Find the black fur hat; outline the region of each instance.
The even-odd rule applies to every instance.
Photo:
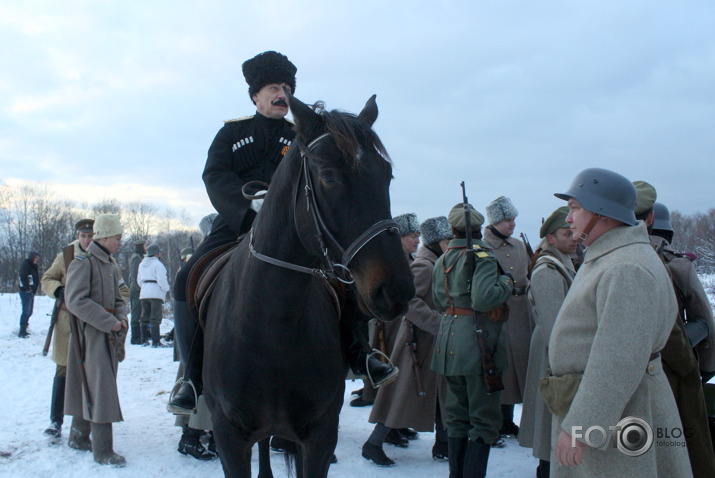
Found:
[[[287,83],[291,88],[291,92],[295,93],[296,83],[295,76],[297,69],[288,59],[285,55],[274,51],[266,51],[244,62],[242,66],[242,70],[249,87],[248,93],[251,98],[265,85],[273,83]]]

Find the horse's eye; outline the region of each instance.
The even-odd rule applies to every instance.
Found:
[[[323,182],[327,184],[334,184],[336,181],[336,177],[333,171],[323,171],[320,173],[320,177]]]

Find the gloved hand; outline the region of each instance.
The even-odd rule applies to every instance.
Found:
[[[262,206],[264,199],[262,198],[260,199],[253,199],[251,202],[250,209],[254,210],[258,214]],[[260,190],[255,193],[256,196],[263,195],[264,197],[267,192],[266,190]]]
[[[55,296],[57,300],[63,299],[65,286],[61,286],[57,288],[54,293]]]

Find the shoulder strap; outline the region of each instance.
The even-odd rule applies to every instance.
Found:
[[[63,248],[63,256],[65,268],[65,271],[67,271],[71,262],[74,258],[74,250],[75,246],[71,244]]]
[[[535,263],[532,273],[537,269],[542,266],[552,266],[562,274],[562,275],[569,283],[572,282],[573,278],[568,270],[562,262],[556,258],[548,254],[540,254],[538,258]]]

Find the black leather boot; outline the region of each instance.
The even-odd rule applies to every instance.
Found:
[[[449,478],[463,478],[464,474],[464,463],[468,442],[468,438],[458,438],[448,437],[448,451],[449,473]]]
[[[537,466],[536,473],[536,477],[539,478],[549,478],[550,474],[550,462],[545,460],[539,460],[539,465]]]
[[[131,328],[131,334],[130,343],[138,345],[141,344],[141,330],[139,325],[132,325]]]
[[[486,474],[489,455],[491,446],[485,443],[480,439],[475,440],[469,440],[464,461],[464,468],[463,472],[465,477],[474,478],[485,478]]]
[[[156,327],[152,327],[151,329],[152,341],[152,346],[153,348],[162,347],[168,347],[169,345],[161,342],[161,338],[160,327],[157,325]]]
[[[174,307],[175,337],[181,362],[184,367],[184,374],[179,390],[171,398],[166,410],[176,414],[191,414],[196,407],[196,399],[202,392],[203,339],[203,333],[194,320],[186,303],[174,300]]]
[[[148,346],[150,345],[151,337],[151,332],[149,326],[147,325],[142,324],[140,327],[141,337],[141,341],[140,341],[142,346]]]
[[[387,456],[381,446],[375,445],[369,442],[365,442],[362,448],[362,456],[366,459],[381,467],[390,467],[395,465],[395,462]]]
[[[206,449],[200,441],[202,430],[194,429],[187,426],[182,426],[182,435],[178,447],[179,453],[191,456],[196,459],[204,461],[213,459],[217,456]]]
[[[45,435],[52,437],[60,437],[64,416],[64,397],[66,377],[62,376],[55,376],[53,382],[53,386],[51,398],[51,407],[50,414],[51,424],[44,432]]]

